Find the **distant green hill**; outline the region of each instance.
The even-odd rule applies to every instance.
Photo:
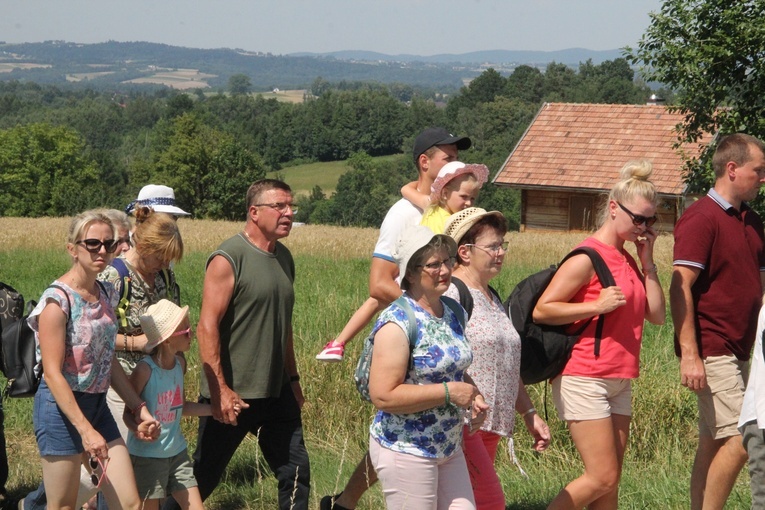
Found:
[[[334,162],[324,162],[303,164],[284,168],[278,171],[269,173],[268,178],[283,178],[290,186],[295,194],[309,194],[313,187],[318,185],[328,197],[335,191],[337,183],[341,175],[351,168],[343,161],[336,161]],[[387,161],[400,157],[397,155],[372,158],[377,161]]]

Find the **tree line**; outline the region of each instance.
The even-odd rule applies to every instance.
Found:
[[[0,216],[69,215],[92,206],[122,207],[135,197],[142,185],[152,182],[174,186],[179,205],[199,218],[243,219],[245,189],[254,180],[275,169],[287,175],[290,166],[302,162],[347,160],[350,170],[342,176],[332,197],[317,188],[301,200],[300,220],[316,223],[368,226],[378,226],[387,208],[399,197],[400,186],[416,177],[410,153],[414,136],[426,126],[439,125],[472,138],[474,147],[460,156],[467,162],[481,162],[496,173],[544,101],[565,101],[639,104],[651,94],[649,88],[637,79],[626,60],[618,59],[595,65],[589,60],[575,69],[553,62],[543,71],[530,66],[520,66],[507,78],[490,68],[455,93],[447,95],[399,84],[332,82],[316,78],[302,104],[291,104],[246,93],[222,93],[207,95],[200,91],[186,93],[169,90],[114,92],[90,90],[63,90],[54,86],[15,81],[0,83]],[[481,206],[503,210],[518,225],[518,194],[487,184],[478,200]],[[391,161],[379,162],[372,156],[402,154]]]

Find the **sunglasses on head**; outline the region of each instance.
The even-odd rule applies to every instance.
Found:
[[[114,253],[118,247],[119,241],[115,241],[114,239],[109,239],[102,242],[101,240],[97,239],[86,239],[75,242],[76,244],[83,245],[88,252],[95,254],[100,252],[102,245],[107,253]]]
[[[644,224],[648,227],[651,227],[658,219],[656,215],[649,217],[644,216],[635,214],[619,202],[616,202],[621,209],[629,215],[634,225],[637,226]]]

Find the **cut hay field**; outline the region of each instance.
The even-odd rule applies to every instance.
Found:
[[[208,88],[209,86],[206,80],[216,77],[216,75],[203,73],[196,69],[158,69],[153,74],[139,78],[129,80],[123,83],[150,83],[163,85],[180,90],[185,90],[201,88]]]
[[[11,61],[9,62],[0,62],[0,73],[4,73],[13,71],[15,69],[20,69],[25,70],[39,68],[48,68],[52,65],[44,64],[28,63]]]
[[[307,400],[304,410],[305,437],[312,464],[311,508],[318,508],[320,496],[339,491],[366,447],[373,408],[360,399],[351,381],[362,339],[352,341],[343,364],[321,364],[313,358],[325,342],[339,331],[358,305],[366,298],[369,258],[378,232],[374,229],[309,226],[296,227],[284,242],[294,254],[297,272],[294,329],[301,381]],[[688,509],[688,483],[696,437],[695,399],[678,384],[677,362],[672,352],[672,325],[646,326],[640,376],[633,389],[634,414],[620,495],[620,509]],[[513,464],[503,441],[497,463],[509,510],[542,510],[562,487],[581,472],[581,464],[567,432],[548,400],[547,407],[554,440],[549,451],[539,455],[530,450],[530,439],[525,430],[516,430],[515,451],[529,478],[524,478]],[[69,263],[63,247],[69,219],[26,219],[0,218],[0,280],[13,285],[35,300],[50,281],[66,271]],[[222,483],[206,504],[208,509],[276,509],[276,485],[252,437],[247,439],[235,456]],[[185,303],[191,306],[192,324],[198,317],[205,259],[218,243],[241,229],[240,223],[180,219],[186,250],[184,259],[175,267]],[[503,272],[494,283],[503,298],[521,278],[559,260],[584,234],[510,234],[510,245]],[[7,435],[11,472],[8,488],[16,496],[36,486],[40,473],[31,421],[31,399],[5,401]],[[672,238],[663,234],[657,242],[657,262],[666,292],[671,264]],[[736,484],[727,508],[750,508],[748,475],[743,472]],[[195,399],[198,386],[199,361],[195,346],[189,356],[186,397]],[[379,486],[366,493],[358,508],[370,510],[384,508]],[[545,411],[545,385],[530,386],[530,393],[542,416]],[[183,427],[192,449],[196,434],[195,420],[187,419]]]

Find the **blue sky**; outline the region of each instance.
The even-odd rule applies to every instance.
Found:
[[[0,39],[9,42],[37,42],[47,40],[63,40],[86,43],[108,41],[146,41],[198,48],[216,48],[225,47],[282,54],[301,51],[324,52],[343,50],[368,50],[391,54],[407,53],[425,56],[442,53],[461,53],[483,50],[555,50],[578,47],[596,50],[614,49],[636,44],[649,23],[648,12],[660,10],[661,0],[285,0],[1,0],[0,5]]]

